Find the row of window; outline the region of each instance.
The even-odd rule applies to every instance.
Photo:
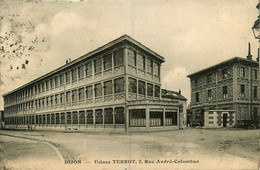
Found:
[[[114,68],[123,65],[124,61],[124,49],[120,49],[112,53],[107,54],[102,57],[97,58],[92,61],[88,61],[84,64],[81,64],[64,73],[61,73],[47,80],[41,82],[35,85],[23,90],[18,91],[17,94],[10,95],[5,97],[5,103],[8,104],[17,100],[22,100],[23,98],[32,96],[35,94],[40,94],[63,85],[75,82],[84,79],[84,77],[91,77],[94,70],[94,74],[98,74],[102,72],[102,63],[104,70],[112,69],[112,63],[114,60]],[[129,65],[136,67],[137,63],[139,64],[138,68],[144,71],[147,70],[147,74],[148,73],[154,74],[156,76],[160,76],[160,65],[152,60],[150,57],[146,57],[135,52],[129,49],[128,50],[128,57]],[[138,63],[137,61],[138,57]],[[113,61],[112,59],[113,56]]]
[[[117,108],[116,107],[114,117],[113,114],[113,110],[111,109],[105,109],[104,119],[102,110],[96,110],[95,113],[91,110],[89,110],[85,113],[86,112],[72,113],[63,113],[59,114],[59,113],[54,114],[50,114],[36,115],[36,117],[32,116],[17,117],[7,118],[5,120],[6,125],[12,125],[10,124],[19,125],[29,125],[34,124],[38,125],[51,124],[59,125],[60,124],[103,124],[103,122],[106,124],[113,124],[113,119],[115,119],[115,124],[124,124],[124,109],[122,108]]]
[[[223,86],[222,91],[223,93],[222,94],[224,99],[228,97],[228,92],[227,88],[228,90],[227,86]],[[241,84],[243,85],[240,85],[240,91],[241,97],[244,97],[245,95],[245,85]],[[207,92],[208,101],[212,101],[212,91],[210,88]],[[253,86],[253,98],[257,98],[257,86]],[[200,96],[198,91],[197,93],[195,93],[196,102],[200,102]]]
[[[57,94],[52,95],[41,98],[35,100],[35,102],[31,101],[22,103],[23,104],[18,104],[18,107],[14,106],[9,107],[5,108],[7,114],[8,113],[14,113],[17,111],[21,111],[25,109],[32,109],[35,103],[36,108],[48,106],[52,106],[65,103],[84,100],[87,99],[93,99],[93,95],[95,98],[113,94],[113,88],[114,90],[114,94],[116,94],[124,92],[124,77],[120,78],[114,79],[114,84],[112,80],[106,81],[103,83],[99,83],[92,85],[69,91],[64,92]],[[128,90],[131,94],[132,93],[154,97],[160,97],[160,86],[154,85],[150,83],[147,83],[143,81],[128,77]],[[137,86],[138,84],[138,88],[137,90]]]
[[[207,84],[215,83],[213,82],[214,80],[214,76],[216,76],[212,73],[211,73],[206,76],[207,82]],[[223,81],[224,79],[228,79],[229,77],[228,73],[228,69],[223,69],[221,72],[222,77]],[[239,69],[240,75],[239,73],[240,77],[244,77],[245,79],[246,75],[246,68],[244,67],[240,67]],[[254,69],[252,74],[252,78],[257,80],[258,78],[258,73],[257,75],[258,71],[255,69]],[[198,86],[199,84],[199,80],[197,77],[195,80],[195,86]]]

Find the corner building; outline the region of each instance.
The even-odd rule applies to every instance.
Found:
[[[189,75],[191,87],[191,118],[191,124],[209,127],[224,127],[247,126],[251,126],[252,124],[259,127],[260,119],[260,92],[259,55],[256,61],[252,60],[250,53],[246,60],[245,58],[235,57],[210,67]]]
[[[179,94],[169,100],[164,94],[162,98],[161,83],[161,65],[164,61],[164,58],[130,37],[125,35],[91,52],[72,61],[67,61],[66,64],[8,93],[4,94],[5,128],[10,128],[17,129],[21,128],[30,129],[76,130],[107,129],[130,131],[143,131],[158,130],[182,128],[185,123],[184,119],[186,112],[186,99]]]

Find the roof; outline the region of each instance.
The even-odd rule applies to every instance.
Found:
[[[238,57],[234,57],[234,58],[229,59],[219,63],[210,67],[208,67],[199,71],[196,72],[188,75],[187,77],[191,78],[191,77],[196,75],[199,74],[206,72],[214,68],[216,68],[223,65],[230,63],[241,61],[254,64],[258,65],[259,63],[257,61],[245,59],[245,58]]]
[[[126,41],[130,43],[132,43],[132,45],[136,45],[137,46],[143,50],[147,52],[158,59],[160,60],[158,61],[164,62],[165,60],[166,59],[150,49],[139,42],[135,40],[126,34],[122,36],[100,47],[78,58],[74,60],[69,63],[62,66],[54,70],[27,83],[9,92],[2,95],[3,97],[14,92],[39,81],[43,79],[61,71],[83,60],[101,52],[115,45],[124,41]]]
[[[176,99],[185,100],[186,101],[187,100],[183,95],[179,94],[179,92],[169,90],[165,89],[161,89],[161,93],[163,98],[167,98]]]

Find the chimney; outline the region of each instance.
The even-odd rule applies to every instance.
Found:
[[[258,49],[258,57],[256,59],[258,63],[259,61],[259,47]]]
[[[179,89],[179,93],[181,96],[181,89]]]
[[[70,63],[71,62],[71,58],[67,58],[69,59],[66,59],[66,64]]]
[[[248,60],[252,60],[251,50],[250,41],[248,44],[248,54],[247,58]]]

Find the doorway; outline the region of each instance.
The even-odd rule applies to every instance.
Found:
[[[223,127],[226,127],[227,123],[227,117],[228,115],[227,114],[223,114]]]

